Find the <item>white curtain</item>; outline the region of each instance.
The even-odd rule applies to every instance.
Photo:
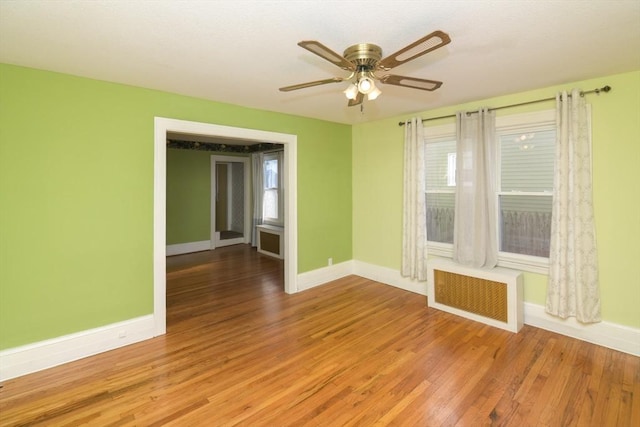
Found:
[[[551,232],[549,281],[547,290],[546,311],[550,314],[563,318],[574,317],[585,324],[601,321],[598,273],[598,265],[593,214],[591,164],[590,119],[585,101],[580,91],[574,89],[570,96],[565,92],[559,93],[556,97],[557,110],[556,114],[557,136]]]
[[[401,272],[403,276],[422,281],[427,281],[427,243],[425,185],[425,149],[422,120],[418,118],[413,118],[405,123],[404,160],[403,213],[402,268]]]
[[[251,155],[252,165],[252,178],[253,200],[252,228],[251,235],[251,245],[255,247],[257,244],[257,231],[256,226],[262,224],[263,220],[263,196],[264,190],[263,179],[264,171],[263,173],[264,153],[254,153]]]
[[[456,185],[454,231],[453,260],[461,264],[476,267],[493,268],[497,264],[498,252],[497,246],[494,166],[496,158],[495,113],[485,108],[473,113],[457,112]]]

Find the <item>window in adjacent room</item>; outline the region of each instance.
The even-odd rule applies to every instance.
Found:
[[[263,173],[264,173],[263,180],[264,185],[263,204],[263,219],[264,223],[278,225],[283,225],[284,219],[282,181],[283,152],[274,152],[264,154]]]

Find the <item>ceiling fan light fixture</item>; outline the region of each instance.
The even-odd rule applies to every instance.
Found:
[[[372,92],[376,89],[374,82],[371,78],[365,76],[361,78],[360,78],[358,82],[358,91],[364,94],[368,94]]]
[[[367,99],[370,101],[375,100],[382,92],[376,87],[374,87],[374,90],[370,92],[367,96]]]
[[[346,90],[343,91],[346,97],[351,100],[356,99],[358,92],[358,87],[353,83],[348,86]]]

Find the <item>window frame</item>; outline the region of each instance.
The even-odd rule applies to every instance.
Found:
[[[548,129],[550,125],[555,128],[556,119],[555,110],[551,109],[528,113],[515,114],[496,117],[496,138],[502,133],[527,129]],[[499,251],[498,256],[498,266],[542,274],[548,274],[549,264],[549,258]],[[446,138],[451,137],[455,139],[456,135],[456,127],[455,123],[432,126],[424,126],[424,143],[439,142]],[[430,255],[452,258],[453,254],[453,244],[427,241],[427,250]],[[496,180],[497,190],[494,202],[496,206],[496,225],[498,222],[500,194],[504,194],[501,190],[500,173],[496,173]],[[497,238],[500,239],[500,229],[496,227]],[[500,162],[499,149],[495,161]]]
[[[262,165],[262,172],[264,175],[265,165],[267,161],[277,160],[278,176],[277,183],[278,217],[268,217],[264,216],[264,195],[268,190],[263,182],[263,218],[262,223],[269,225],[281,226],[284,225],[284,202],[283,179],[283,175],[284,151],[277,151],[273,152],[265,152],[263,156]]]

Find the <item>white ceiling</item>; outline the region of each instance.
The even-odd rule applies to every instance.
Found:
[[[233,104],[344,123],[356,123],[412,113],[510,93],[640,69],[640,0],[432,0],[412,1],[196,0],[172,1],[0,0],[0,62],[38,68],[187,95]],[[337,76],[346,77],[348,73],[296,45],[300,40],[317,40],[339,53],[352,44],[367,42],[381,45],[385,57],[436,29],[450,34],[451,44],[396,68],[391,73],[444,81],[443,87],[433,93],[381,84],[383,94],[375,101],[365,101],[363,113],[359,107],[349,107],[342,92],[347,83],[331,84],[287,93],[278,91],[279,87]]]

